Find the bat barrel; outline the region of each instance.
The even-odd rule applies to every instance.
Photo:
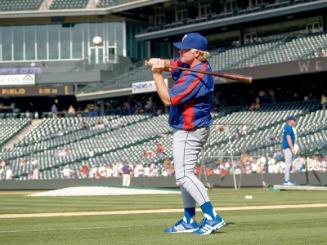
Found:
[[[225,73],[219,72],[215,72],[203,71],[195,69],[183,67],[172,67],[170,66],[166,68],[172,68],[187,71],[192,71],[194,72],[206,74],[218,77],[220,77],[237,81],[247,84],[253,83],[252,82],[253,78],[251,76],[247,76],[238,74]],[[150,66],[148,60],[145,60],[144,62],[144,66]]]

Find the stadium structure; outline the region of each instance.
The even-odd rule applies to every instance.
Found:
[[[48,189],[76,185],[89,185],[102,183],[121,184],[120,177],[105,178],[99,173],[94,175],[98,180],[83,177],[80,170],[84,164],[95,169],[128,161],[134,166],[140,163],[156,172],[152,177],[132,178],[132,185],[175,186],[174,176],[162,176],[165,166],[163,157],[155,153],[155,144],[161,144],[165,150],[165,158],[172,159],[171,140],[172,129],[168,127],[166,109],[160,103],[155,91],[150,70],[144,66],[144,60],[151,57],[172,58],[177,56],[177,51],[173,49],[172,42],[179,40],[187,32],[200,32],[209,39],[210,61],[213,71],[225,71],[253,76],[254,82],[250,85],[239,84],[228,80],[216,79],[216,107],[214,111],[214,129],[201,157],[210,180],[214,185],[232,186],[232,173],[242,174],[242,186],[261,186],[264,178],[269,178],[269,184],[281,183],[282,173],[272,170],[277,161],[267,161],[280,145],[280,137],[286,117],[291,114],[298,117],[298,136],[300,145],[299,170],[293,174],[296,182],[326,185],[327,127],[326,101],[322,99],[327,93],[325,82],[327,67],[327,2],[323,0],[198,0],[152,0],[0,0],[0,152],[1,168],[0,181],[2,189]],[[252,156],[255,169],[241,162],[243,156]],[[69,113],[67,109],[72,104],[77,112]],[[36,168],[38,172],[37,181],[31,179]],[[73,173],[69,178],[64,173],[67,168]],[[170,85],[171,79],[168,73],[164,76]],[[146,153],[152,149],[154,156]]]

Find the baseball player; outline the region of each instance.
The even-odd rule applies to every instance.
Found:
[[[202,182],[198,179],[194,173],[198,155],[209,135],[209,128],[212,122],[212,118],[210,112],[214,102],[214,82],[211,76],[189,71],[183,71],[173,68],[179,66],[205,71],[212,71],[207,59],[209,54],[207,51],[207,39],[199,33],[187,33],[180,42],[173,43],[179,51],[180,58],[173,60],[150,59],[149,63],[152,67],[153,77],[157,87],[157,91],[159,96],[165,105],[170,106],[169,115],[169,125],[174,128],[173,139],[173,154],[176,177],[176,180],[180,187],[184,205],[184,217],[175,224],[164,231],[168,233],[193,232],[194,234],[205,235],[210,234],[220,229],[225,223],[221,216],[216,214],[205,187]],[[174,87],[168,88],[164,82],[162,74],[162,70],[171,71],[172,77],[175,82]],[[199,224],[194,220],[196,203],[199,205],[204,215],[204,219]]]
[[[298,148],[296,143],[297,139],[295,128],[297,120],[296,117],[291,115],[287,117],[287,122],[284,127],[282,142],[282,146],[285,160],[285,168],[284,185],[294,185],[294,184],[290,179],[290,172],[292,164],[293,158],[296,155]]]

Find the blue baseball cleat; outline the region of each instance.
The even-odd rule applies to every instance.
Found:
[[[187,223],[182,219],[179,221],[174,225],[170,227],[165,229],[164,232],[169,233],[189,233],[193,232],[199,228],[198,224],[194,221],[191,223]]]
[[[225,225],[225,221],[223,220],[221,216],[217,215],[215,219],[213,220],[209,220],[206,218],[203,219],[200,224],[198,229],[193,232],[193,234],[202,235],[208,235],[217,231]]]

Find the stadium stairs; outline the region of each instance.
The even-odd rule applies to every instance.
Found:
[[[1,134],[0,143],[0,147],[7,143],[10,139],[16,135],[20,130],[30,123],[30,119],[25,119],[8,118],[2,119],[1,117],[0,122],[0,136]]]
[[[3,148],[7,150],[11,150],[14,146],[16,144],[20,141],[27,135],[35,128],[39,126],[38,125],[42,123],[42,120],[40,119],[33,119],[30,124],[26,125],[26,127],[22,128],[18,133],[5,144],[4,143]]]

